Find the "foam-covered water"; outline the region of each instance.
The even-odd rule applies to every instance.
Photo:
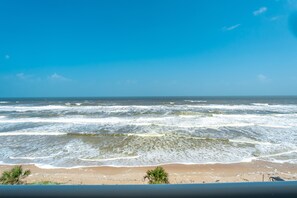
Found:
[[[291,97],[203,97],[169,98],[77,98],[23,99],[0,99],[0,161],[4,164],[34,164],[45,167],[68,167],[109,165],[110,166],[140,166],[175,163],[192,164],[221,163],[231,163],[255,160],[263,160],[281,163],[297,163],[297,97]]]

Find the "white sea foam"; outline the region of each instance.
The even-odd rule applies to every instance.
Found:
[[[19,131],[21,132],[15,131],[17,132],[0,132],[0,136],[52,136],[67,135],[67,133],[57,132],[29,132],[23,131],[25,132]]]
[[[213,110],[219,110],[232,111],[236,110],[245,111],[249,110],[250,111],[273,111],[281,113],[292,113],[297,112],[297,105],[267,105],[269,106],[261,105],[229,105],[213,104],[205,105],[207,104],[203,105],[184,105],[183,104],[184,108],[189,109],[196,110],[194,109],[200,110],[198,109]]]
[[[184,100],[185,102],[196,103],[205,103],[208,101],[204,100]]]
[[[53,105],[49,105],[45,106],[0,106],[0,111],[13,111],[22,112],[31,111],[35,111],[52,110],[63,109],[67,108],[65,106]]]
[[[4,104],[9,103],[8,101],[0,101],[0,104]]]
[[[10,119],[0,120],[0,123],[60,123],[81,124],[88,124],[86,123],[95,124],[125,124],[129,125],[129,124],[142,126],[143,125],[149,125],[153,123],[154,122],[160,122],[169,118],[164,117],[162,118],[155,117],[145,118],[122,118],[116,117],[96,118],[78,118],[74,117],[66,118],[63,117],[59,118],[28,118],[14,119]]]
[[[115,124],[125,120],[116,117],[112,118],[101,118],[103,119],[97,118],[66,118],[60,117],[62,118],[28,118],[14,119],[0,120],[0,123],[42,123],[70,123],[75,124],[94,123],[106,123]]]
[[[39,168],[44,169],[62,169],[60,168],[71,170],[69,169],[85,168],[90,167],[94,167],[94,165],[86,165],[78,166],[74,165],[68,166],[62,166],[54,165],[39,163],[26,163],[29,165],[34,165]],[[12,165],[16,165],[18,164],[14,164]]]
[[[272,157],[285,155],[293,153],[297,153],[297,150],[289,150],[291,151],[287,151],[273,154],[265,155],[259,157],[262,158]]]
[[[125,102],[101,102],[93,101],[85,102],[77,100],[73,100],[59,102],[51,101],[47,103],[43,101],[39,102],[34,107],[32,101],[27,103],[23,101],[14,105],[0,105],[0,151],[1,161],[5,163],[29,161],[45,168],[100,166],[140,166],[177,163],[184,164],[235,163],[256,160],[297,163],[296,157],[297,117],[297,106],[294,101],[290,104],[261,103],[257,100],[253,103],[247,104],[245,100],[243,104],[230,102],[225,104],[208,104],[207,101],[189,100],[185,103],[171,99],[165,102],[154,102],[150,105],[143,105],[139,102],[135,103]],[[99,134],[93,137],[85,136],[66,136],[66,134]],[[54,157],[49,164],[45,163],[58,151],[62,151],[61,155]]]
[[[258,126],[266,127],[271,128],[280,128],[287,129],[293,127],[291,126],[284,126],[280,125],[266,124],[259,124]]]
[[[200,116],[202,115],[182,116],[166,116],[158,117],[154,116],[138,117],[108,117],[98,118],[75,116],[66,117],[44,118],[34,117],[36,118],[21,118],[9,119],[1,118],[0,123],[6,124],[29,123],[49,123],[72,124],[94,124],[103,125],[126,126],[130,125],[139,126],[162,126],[166,127],[189,128],[195,127],[196,128],[210,128],[233,127],[237,127],[260,126],[270,128],[282,128],[286,129],[297,126],[296,122],[297,118],[289,115],[288,116],[278,117],[271,115],[240,114],[234,114],[230,115],[226,114],[220,115],[214,115],[210,117]]]
[[[52,155],[46,156],[38,156],[32,157],[34,156],[27,156],[29,157],[25,156],[20,156],[16,157],[12,156],[8,157],[11,159],[20,159],[29,160],[42,159],[46,159],[54,157],[62,153],[63,152],[59,152],[57,153]]]
[[[236,143],[251,144],[267,145],[272,145],[272,143],[268,142],[264,142],[252,140],[237,139],[231,139],[228,141]]]
[[[283,159],[281,160],[273,158],[270,157],[275,157],[289,154],[293,153],[297,153],[297,150],[293,150],[289,151],[283,152],[267,155],[261,155],[257,157],[251,157],[242,159],[240,162],[250,162],[256,160],[264,160],[276,163],[291,163],[295,164],[297,161],[294,159]]]
[[[20,163],[22,164],[16,163],[5,163],[1,161],[0,162],[1,165],[34,165],[39,168],[44,169],[66,169],[68,170],[80,168],[100,167],[106,167],[125,168],[145,167],[157,166],[174,165],[189,165],[208,164],[232,164],[241,162],[245,162],[245,160],[241,161],[238,161],[225,163],[215,162],[198,163],[184,162],[179,162],[161,163],[150,164],[134,165],[119,165],[121,164],[115,165],[110,164],[106,165],[92,165],[70,166],[60,166],[47,164],[37,163]]]
[[[247,139],[229,139],[213,138],[203,137],[191,136],[175,135],[178,137],[183,138],[187,138],[201,140],[215,140],[213,141],[219,140],[223,140],[235,143],[243,144],[247,144],[262,145],[266,145],[270,146],[274,144],[273,143],[267,142],[258,141]]]
[[[13,106],[0,106],[0,111],[15,111],[19,112],[36,111],[45,111],[43,110],[53,111],[64,110],[76,112],[101,112],[112,113],[138,112],[148,111],[157,112],[162,111],[166,112],[175,111],[189,111],[212,110],[221,110],[228,111],[237,110],[244,111],[248,110],[253,111],[273,111],[281,113],[297,113],[297,105],[268,105],[264,104],[258,105],[232,105],[210,104],[204,104],[202,105],[198,104],[188,105],[190,104],[165,106],[163,105],[131,105],[127,106],[119,105],[115,105],[105,106],[107,105],[99,106],[101,105],[95,106],[81,106],[81,103],[75,103],[76,106],[72,106],[71,103],[66,103],[66,105],[56,105],[34,106],[21,106],[17,105]]]
[[[91,159],[79,158],[80,160],[85,161],[94,161],[92,162],[96,161],[98,162],[102,161],[100,162],[107,161],[111,161],[120,160],[135,159],[140,157],[138,156],[125,156],[123,157],[117,157],[111,158],[107,158],[103,159],[105,158],[99,159]]]
[[[259,106],[269,106],[269,104],[267,103],[251,103],[252,105]]]
[[[246,162],[251,162],[257,159],[257,157],[251,157],[247,158],[244,158],[238,162],[243,162],[248,163]],[[236,162],[235,161],[235,163],[236,163]]]

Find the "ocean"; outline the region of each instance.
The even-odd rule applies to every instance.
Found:
[[[33,164],[45,168],[99,166],[145,166],[165,164],[197,164],[249,162],[253,160],[260,160],[279,163],[297,163],[297,97],[147,97],[139,98],[9,98],[0,99],[0,164]]]

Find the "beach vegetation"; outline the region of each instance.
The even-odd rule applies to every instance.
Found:
[[[23,184],[26,183],[22,180],[31,174],[31,171],[29,170],[25,170],[25,172],[22,168],[22,166],[16,166],[11,169],[11,170],[3,172],[1,177],[0,178],[0,183],[3,184],[8,185],[6,184],[14,185]]]
[[[152,170],[149,170],[147,171],[145,177],[144,175],[144,180],[148,179],[149,184],[169,184],[168,175],[168,174],[163,167],[162,167],[159,166]]]

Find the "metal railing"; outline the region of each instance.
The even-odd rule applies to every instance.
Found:
[[[224,183],[202,184],[179,184],[157,185],[18,185],[14,186],[10,185],[0,185],[0,198],[13,197],[24,197],[22,198],[31,197],[151,197],[206,197],[210,198],[215,197],[240,197],[244,198],[247,197],[252,198],[259,197],[263,198],[270,197],[291,197],[297,198],[297,181],[288,181],[284,182],[258,182],[236,183]]]

